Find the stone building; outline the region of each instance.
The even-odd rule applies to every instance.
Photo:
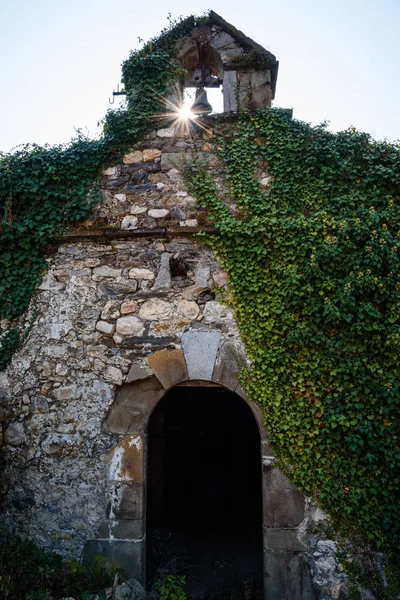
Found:
[[[160,546],[164,552],[175,541],[190,556],[196,545],[214,561],[236,563],[237,576],[249,577],[251,569],[241,573],[241,565],[255,565],[262,576],[266,600],[339,598],[344,579],[334,555],[334,543],[315,535],[313,528],[324,516],[290,484],[275,466],[260,408],[246,397],[237,376],[247,362],[234,316],[221,300],[229,282],[215,256],[192,235],[212,226],[186,189],[180,173],[181,162],[196,149],[218,179],[218,158],[211,152],[212,120],[189,133],[175,124],[156,131],[125,156],[122,163],[103,172],[103,202],[95,208],[90,221],[67,233],[48,263],[48,271],[34,301],[37,317],[28,338],[0,379],[1,392],[12,408],[4,433],[8,464],[5,521],[7,528],[68,556],[113,556],[127,572],[146,582],[146,557],[149,571],[159,566]],[[189,74],[185,85],[204,88],[222,86],[225,111],[236,111],[238,101],[250,108],[270,106],[275,90],[278,64],[275,57],[212,12],[209,24],[194,29],[181,48],[181,59]],[[268,185],[268,172],[259,172],[261,184]]]

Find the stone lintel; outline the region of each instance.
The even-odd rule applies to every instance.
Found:
[[[183,227],[178,226],[174,227],[168,227],[149,229],[143,229],[127,230],[115,228],[105,229],[93,229],[85,231],[80,230],[78,231],[71,230],[56,238],[54,244],[70,242],[92,241],[105,239],[109,240],[143,238],[143,237],[156,238],[180,237],[185,234],[201,232],[207,232],[215,234],[220,232],[217,228],[210,226]]]

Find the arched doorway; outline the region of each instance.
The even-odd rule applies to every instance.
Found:
[[[127,381],[120,389],[102,424],[106,432],[120,435],[119,441],[106,459],[107,477],[106,520],[100,524],[98,536],[86,542],[85,555],[89,558],[100,554],[113,557],[129,576],[133,576],[146,583],[146,547],[150,538],[145,528],[152,523],[146,517],[146,497],[149,497],[149,515],[157,513],[157,503],[152,507],[155,475],[151,475],[153,492],[147,494],[149,469],[148,450],[154,455],[149,468],[160,475],[156,485],[166,481],[164,459],[162,424],[169,412],[160,408],[158,436],[154,434],[157,420],[157,407],[167,405],[174,394],[187,394],[175,413],[184,414],[184,409],[197,406],[197,411],[192,411],[189,421],[195,423],[207,413],[209,422],[221,424],[215,429],[222,440],[224,428],[239,424],[240,451],[242,458],[246,457],[248,439],[257,440],[257,458],[255,453],[243,463],[260,470],[262,461],[262,509],[263,547],[264,600],[310,600],[315,597],[307,564],[309,535],[304,526],[305,500],[275,465],[260,407],[247,398],[238,381],[238,365],[245,363],[230,339],[222,339],[219,331],[189,331],[182,334],[182,350],[165,348],[147,356],[147,366],[132,364]],[[222,501],[223,489],[216,487],[223,507],[221,524],[225,517],[232,522],[231,533],[239,540],[239,516],[257,514],[258,507],[234,504],[233,517],[229,513],[229,503]],[[204,483],[205,490],[214,487],[209,483],[216,474],[203,476],[204,466],[194,468],[192,459],[182,470],[186,475],[174,474],[181,481],[173,489],[182,491],[188,471]],[[234,480],[234,486],[230,488],[230,498],[241,498],[248,485],[244,480],[230,475],[230,484]],[[233,457],[234,435],[224,437],[222,456]],[[220,421],[212,412],[222,396],[229,399],[220,413]],[[261,498],[261,492],[243,495],[246,502],[253,498]],[[202,401],[191,402],[188,394],[199,394]],[[251,431],[257,423],[258,432],[247,436],[246,431]],[[172,497],[172,503],[178,506],[182,499]],[[178,422],[183,438],[184,420]],[[159,467],[150,467],[152,462],[161,461]],[[242,407],[236,414],[234,407],[235,403]],[[232,473],[229,462],[224,473]],[[205,548],[210,548],[209,535]],[[186,449],[183,454],[194,457]],[[250,429],[243,425],[250,420]],[[237,470],[245,478],[244,470]],[[201,514],[207,514],[205,506]],[[152,439],[148,445],[148,434]],[[184,499],[185,486],[181,494]],[[210,495],[207,502],[212,505]]]
[[[262,542],[262,492],[261,441],[256,421],[247,403],[236,394],[219,386],[193,386],[188,382],[183,386],[174,388],[167,392],[152,413],[147,430],[148,453],[147,472],[147,572],[148,584],[161,573],[177,573],[186,575],[188,590],[193,597],[204,597],[206,593],[213,594],[223,588],[250,598],[262,598],[263,551]]]

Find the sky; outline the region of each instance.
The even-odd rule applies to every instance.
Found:
[[[328,120],[330,129],[337,131],[353,126],[359,130],[368,132],[376,139],[400,140],[400,119],[398,107],[400,95],[400,0],[249,0],[221,0],[188,2],[180,0],[141,2],[122,0],[112,3],[108,0],[0,0],[0,66],[1,82],[0,105],[0,151],[7,152],[18,145],[30,142],[42,145],[68,142],[78,129],[92,137],[99,135],[98,123],[110,108],[109,99],[120,80],[122,63],[131,50],[141,47],[139,39],[149,40],[168,25],[167,14],[177,17],[192,14],[201,15],[211,8],[251,38],[275,54],[280,63],[274,106],[293,108],[294,118],[315,124]]]

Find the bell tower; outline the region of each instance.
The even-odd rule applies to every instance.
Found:
[[[222,87],[224,112],[237,112],[241,107],[253,110],[271,106],[271,102],[274,98],[279,64],[275,56],[228,23],[214,11],[210,11],[206,23],[194,27],[190,34],[179,47],[178,58],[187,72],[183,84],[184,88],[196,88],[196,98],[191,110],[194,114],[203,116],[212,113],[212,108],[207,98],[207,89]]]

